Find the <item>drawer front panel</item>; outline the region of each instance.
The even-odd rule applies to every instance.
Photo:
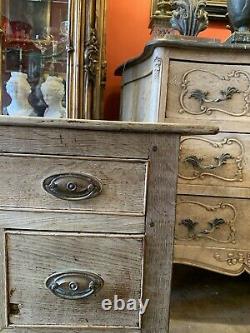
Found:
[[[109,237],[80,234],[76,236],[72,234],[26,233],[11,232],[6,234],[7,271],[9,291],[9,323],[15,325],[27,325],[38,326],[49,325],[71,327],[119,327],[138,328],[140,324],[139,308],[133,311],[115,311],[113,307],[108,312],[102,308],[102,300],[107,299],[113,301],[115,296],[126,301],[131,299],[141,300],[143,251],[143,238],[126,236]],[[85,298],[79,298],[80,291],[86,295],[90,288],[89,281],[95,281],[96,277],[103,280],[103,286],[99,285],[95,294]],[[86,282],[83,277],[79,277],[79,272],[85,272],[90,279]],[[68,297],[57,297],[62,294]],[[61,273],[59,277],[54,273]]]
[[[188,264],[201,267],[231,275],[236,275],[240,274],[244,271],[250,272],[250,257],[249,244],[250,224],[248,223],[250,212],[250,203],[249,199],[218,198],[211,197],[189,196],[184,196],[178,195],[177,206],[175,232],[175,240],[174,261],[178,263]]]
[[[143,215],[145,212],[145,193],[147,169],[147,163],[143,161],[106,159],[91,159],[49,156],[19,155],[1,155],[0,160],[1,175],[0,184],[1,188],[0,201],[0,206],[4,207],[23,208],[31,208],[55,210],[66,210],[85,211],[111,213],[134,213]],[[85,201],[80,196],[86,197]],[[94,195],[90,195],[93,191]]]
[[[249,66],[240,66],[202,63],[175,61],[171,61],[170,66],[167,109],[166,117],[183,119],[187,118],[191,119],[210,120],[237,120],[242,119],[250,120],[249,115],[250,73]]]
[[[184,137],[181,139],[179,159],[179,178],[178,183],[181,184],[200,185],[205,186],[220,186],[229,187],[231,192],[232,187],[245,189],[246,195],[250,186],[250,160],[248,152],[250,149],[250,141],[248,135],[231,133],[225,133],[214,136],[194,137]]]
[[[95,233],[118,233],[127,234],[128,232],[131,234],[141,234],[145,232],[145,216],[133,216],[109,214],[110,215],[102,214],[87,214],[68,212],[67,213],[61,212],[52,212],[19,210],[17,211],[2,209],[4,210],[0,210],[0,228],[26,230],[49,231],[83,232],[84,233],[88,232]]]
[[[180,245],[186,245],[204,247],[208,247],[208,246],[229,248],[242,249],[249,249],[249,244],[250,224],[248,224],[250,212],[250,203],[249,199],[238,199],[221,197],[191,196],[178,195],[175,232],[175,244]]]

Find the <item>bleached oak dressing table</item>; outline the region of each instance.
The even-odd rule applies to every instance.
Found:
[[[174,225],[179,141],[180,135],[211,134],[218,132],[215,127],[166,124],[160,125],[113,122],[50,120],[34,118],[15,119],[2,116],[0,120],[0,266],[0,333],[69,333],[112,333],[168,333],[168,319],[172,262],[173,232]],[[101,306],[102,299],[113,299],[115,294],[124,299],[150,299],[145,315],[141,316],[138,309],[133,311],[104,311]]]
[[[204,268],[229,275],[238,275],[245,271],[250,272],[250,248],[249,244],[250,234],[249,212],[250,186],[250,161],[249,157],[250,145],[249,134],[250,108],[250,48],[249,44],[225,44],[209,40],[189,39],[178,37],[169,39],[155,41],[147,45],[142,56],[129,62],[118,69],[117,74],[123,76],[121,119],[129,121],[142,121],[175,123],[188,121],[194,124],[219,124],[221,132],[216,137],[191,136],[181,138],[179,158],[178,197],[176,223],[174,261]]]

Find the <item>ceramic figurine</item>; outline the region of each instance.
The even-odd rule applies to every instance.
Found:
[[[228,13],[231,24],[234,31],[245,32],[249,32],[250,26],[250,0],[227,0]]]
[[[11,72],[11,76],[6,85],[6,90],[12,100],[10,105],[6,107],[7,114],[10,116],[35,116],[35,114],[32,107],[29,103],[28,98],[31,92],[31,88],[27,80],[27,74],[20,72]]]
[[[45,103],[47,104],[47,107],[44,114],[44,117],[57,118],[65,118],[66,116],[66,109],[62,106],[62,102],[65,92],[63,81],[59,78],[54,76],[48,76],[45,82],[41,85],[41,89]]]

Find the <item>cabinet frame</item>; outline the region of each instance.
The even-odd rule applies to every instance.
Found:
[[[69,44],[67,47],[67,70],[66,77],[67,81],[66,94],[66,100],[67,118],[74,119],[103,119],[102,100],[106,77],[105,40],[105,26],[106,0],[69,0],[68,6],[69,32]],[[1,40],[0,47],[0,53],[2,61],[0,61],[0,71],[2,74],[3,66],[3,41],[4,33],[2,28],[0,28],[0,36]],[[0,101],[1,111],[3,106],[2,95],[0,92]],[[2,11],[2,0],[0,3],[0,11]],[[2,79],[0,77],[0,83],[3,87]]]

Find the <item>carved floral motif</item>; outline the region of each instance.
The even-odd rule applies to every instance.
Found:
[[[155,56],[154,63],[154,74],[155,78],[159,77],[162,67],[163,60],[161,60],[163,59],[157,56],[156,58]]]
[[[87,73],[89,75],[89,79],[94,80],[96,76],[96,72],[97,66],[99,62],[99,56],[100,48],[97,36],[97,30],[92,28],[90,33],[90,37],[88,41],[86,42],[85,46],[84,61],[85,59],[84,65],[84,69]]]
[[[239,273],[244,273],[242,272],[246,271],[250,272],[250,252],[248,251],[234,250],[230,251],[224,250],[217,250],[214,255],[215,260],[221,263],[225,263],[232,268],[237,267],[237,269]]]

